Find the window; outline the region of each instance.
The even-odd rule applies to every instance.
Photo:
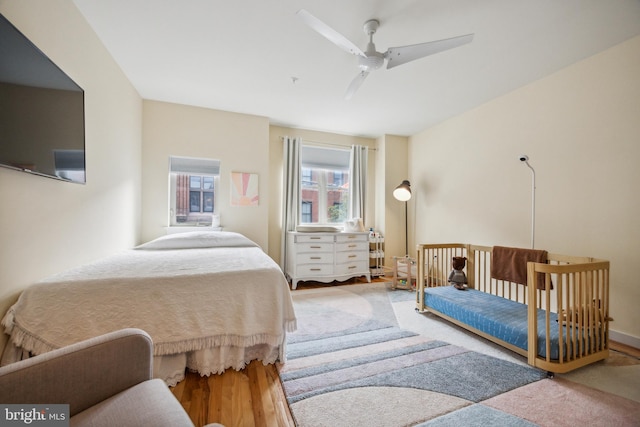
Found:
[[[313,207],[312,202],[308,201],[302,201],[301,208],[301,222],[304,223],[311,223],[312,221],[312,209]]]
[[[170,161],[169,185],[170,193],[170,219],[169,224],[173,226],[180,225],[212,225],[213,216],[216,212],[215,207],[216,190],[219,180],[219,173],[220,161],[210,159],[177,157],[171,156]]]
[[[330,224],[343,223],[347,218],[350,194],[349,189],[349,171],[350,149],[333,149],[303,145],[301,153],[301,204],[300,208],[301,216],[300,220],[302,224]]]
[[[343,184],[343,176],[344,176],[343,172],[339,171],[334,171],[333,176],[333,180],[332,185],[335,186],[342,186]]]
[[[210,213],[214,212],[213,190],[214,186],[214,178],[211,176],[189,175],[190,185],[189,189],[190,207],[189,211],[192,213],[202,213],[206,212]]]
[[[303,166],[302,171],[302,182],[303,184],[310,185],[312,182],[312,170],[309,168],[304,168]]]

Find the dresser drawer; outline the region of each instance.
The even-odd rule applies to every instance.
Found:
[[[295,250],[297,254],[310,253],[333,253],[334,247],[333,243],[295,243]]]
[[[347,252],[336,253],[335,258],[336,264],[347,263],[357,261],[367,261],[368,263],[369,257],[368,252],[362,251],[345,251]]]
[[[359,273],[368,272],[369,267],[367,261],[352,261],[354,262],[349,262],[341,264],[336,265],[336,274],[339,275],[355,273]]]
[[[340,243],[349,242],[367,242],[368,244],[368,235],[365,233],[357,234],[343,233],[339,233],[341,234],[336,234],[336,242]]]
[[[351,241],[349,242],[336,243],[335,248],[336,246],[336,252],[361,252],[368,253],[368,242],[364,241]]]
[[[302,264],[320,264],[324,263],[329,264],[333,264],[334,257],[332,252],[318,252],[316,253],[298,253],[296,257],[296,263],[298,266]]]
[[[304,235],[295,235],[295,243],[327,243],[332,244],[334,241],[334,235],[323,235],[308,234]]]
[[[296,268],[296,272],[299,277],[305,277],[303,276],[311,277],[315,276],[332,275],[334,272],[333,264],[307,264],[303,265],[298,265]]]

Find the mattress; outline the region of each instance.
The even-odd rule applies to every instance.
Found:
[[[528,336],[527,305],[483,292],[472,289],[458,290],[451,286],[425,288],[425,305],[463,323],[521,349],[528,350]],[[550,355],[551,360],[558,360],[559,356],[558,348],[559,332],[556,313],[550,313],[551,326],[550,331],[551,348]],[[538,336],[537,355],[546,359],[546,338],[544,333],[545,317],[546,311],[538,309]]]

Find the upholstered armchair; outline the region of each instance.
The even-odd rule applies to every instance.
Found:
[[[153,365],[153,345],[149,335],[140,329],[125,329],[94,338],[5,366],[0,368],[0,404],[69,404],[70,426],[172,426],[193,426],[193,422],[163,380],[152,378]]]

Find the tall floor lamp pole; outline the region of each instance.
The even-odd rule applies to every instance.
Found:
[[[535,171],[533,167],[528,163],[529,157],[526,155],[521,155],[519,158],[520,161],[524,162],[527,166],[532,172],[532,208],[531,219],[532,223],[531,228],[531,248],[534,249],[535,247],[535,194],[536,190],[535,179]]]
[[[405,205],[405,255],[408,256],[409,255],[408,246],[408,213],[407,204],[408,200],[410,200],[412,195],[411,191],[410,182],[407,180],[403,180],[401,184],[394,189],[393,193],[393,197],[400,201],[403,201]]]

